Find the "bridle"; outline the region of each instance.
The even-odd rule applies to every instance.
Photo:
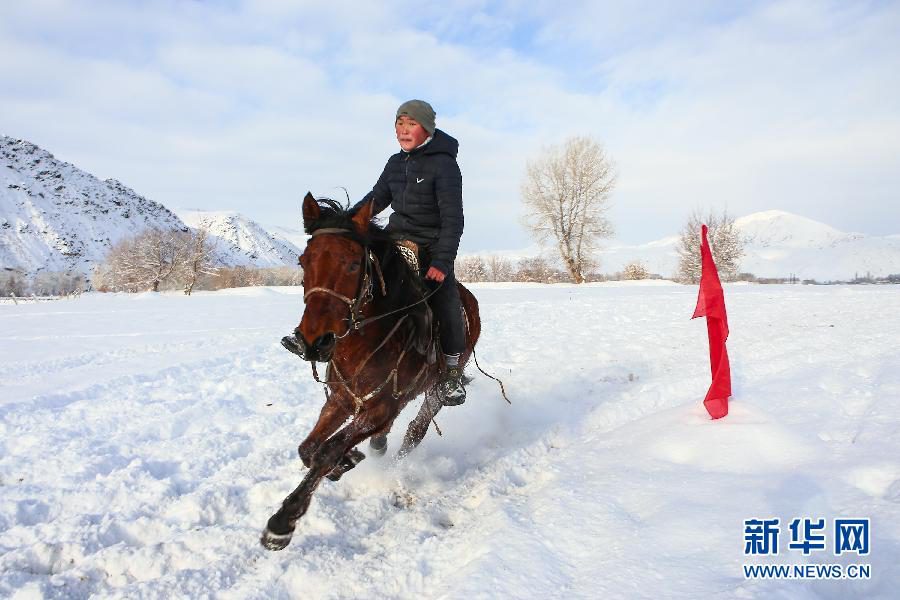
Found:
[[[374,299],[373,292],[373,273],[377,275],[382,296],[387,296],[386,286],[381,268],[380,262],[367,245],[363,243],[364,265],[360,272],[360,279],[356,298],[350,298],[329,288],[318,286],[304,292],[304,303],[313,293],[323,293],[336,298],[346,304],[349,309],[348,328],[342,335],[335,335],[336,339],[344,338],[353,331],[360,330],[367,324],[397,313],[405,311],[426,301],[442,287],[443,283],[439,283],[433,290],[426,294],[418,301],[400,308],[373,317],[361,318],[361,312],[363,307]],[[320,228],[311,233],[311,238],[320,235],[339,235],[350,238],[355,234],[351,229],[337,228]]]
[[[347,305],[349,309],[348,328],[343,334],[334,336],[338,339],[345,337],[351,332],[362,328],[364,321],[361,317],[362,308],[373,300],[373,283],[372,279],[373,271],[377,273],[382,295],[386,295],[386,288],[378,259],[374,255],[367,245],[363,244],[364,265],[360,271],[360,277],[357,288],[358,292],[356,298],[350,298],[329,288],[318,286],[304,292],[304,303],[312,295],[316,293],[323,293],[336,298]],[[341,228],[323,228],[312,232],[311,237],[329,234],[350,237],[354,231]]]

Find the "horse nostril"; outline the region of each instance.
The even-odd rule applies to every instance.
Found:
[[[335,336],[332,332],[321,336],[314,342],[314,345],[317,349],[322,350],[331,348],[335,343]]]

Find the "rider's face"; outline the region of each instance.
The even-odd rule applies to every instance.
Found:
[[[415,120],[405,115],[401,115],[397,120],[395,124],[395,130],[397,139],[402,149],[408,152],[420,146],[428,137],[427,131]]]

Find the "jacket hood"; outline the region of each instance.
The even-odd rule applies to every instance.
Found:
[[[410,153],[413,154],[420,150],[424,154],[432,154],[445,153],[455,158],[457,157],[459,145],[458,141],[453,137],[439,129],[435,129],[435,132],[430,142],[420,149],[414,150]]]

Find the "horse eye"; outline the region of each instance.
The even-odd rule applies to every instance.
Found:
[[[356,262],[352,263],[348,266],[348,271],[349,273],[353,273],[357,272],[360,266],[360,264]]]

